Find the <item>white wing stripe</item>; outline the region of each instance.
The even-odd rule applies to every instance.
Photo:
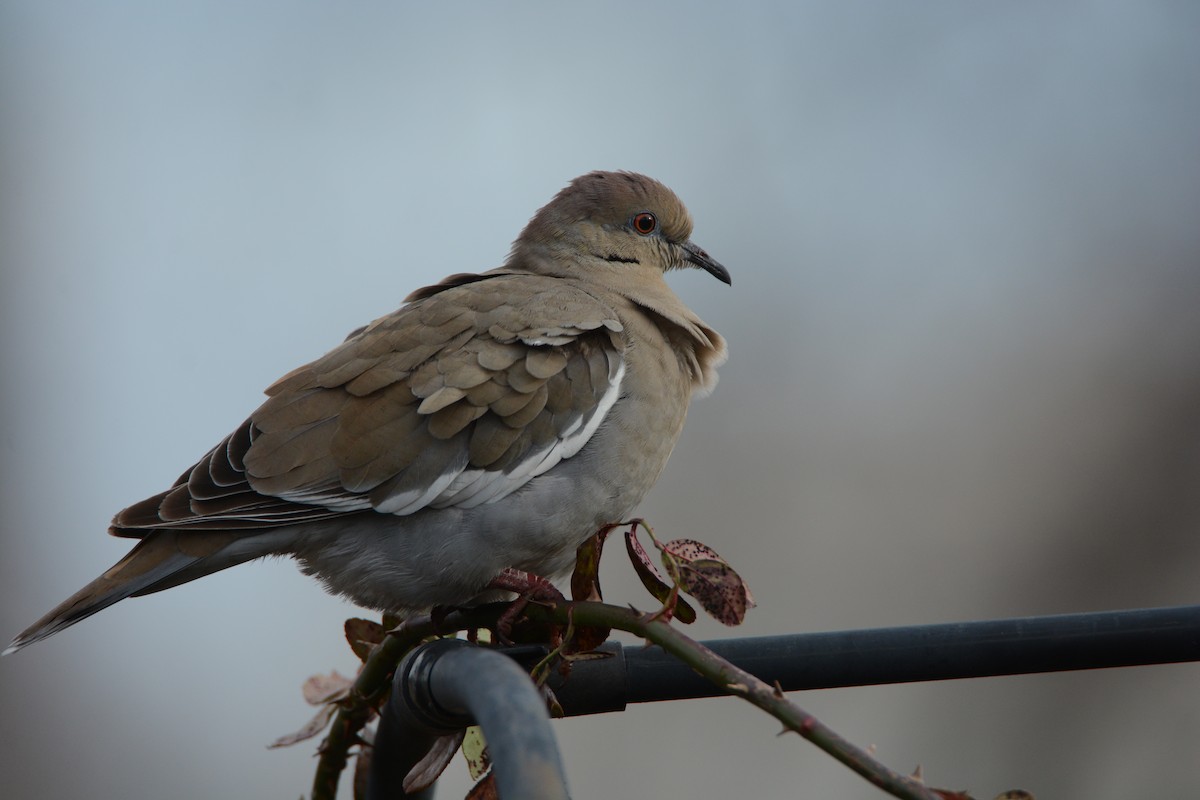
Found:
[[[375,506],[376,511],[383,513],[390,513],[400,516],[408,515],[424,508],[436,500],[464,471],[468,462],[468,454],[464,447],[460,457],[455,460],[446,471],[434,477],[426,487],[407,490],[385,498]],[[418,462],[409,467],[410,470],[419,465],[419,457]]]
[[[527,453],[523,459],[502,472],[483,469],[467,469],[468,457],[465,449],[449,468],[436,476],[423,488],[413,488],[385,498],[375,506],[375,511],[403,516],[408,515],[427,507],[443,508],[452,506],[470,508],[502,499],[581,450],[596,432],[619,397],[625,370],[624,360],[615,356],[610,364],[607,387],[590,414],[580,416],[555,439],[535,451]],[[279,494],[280,498],[294,502],[322,506],[329,510],[345,512],[363,510],[372,506],[366,494],[348,494],[329,487],[309,487]],[[409,469],[420,466],[414,463]]]
[[[615,358],[615,368],[611,368],[607,388],[590,415],[583,417],[565,431],[562,437],[534,452],[527,454],[525,458],[504,472],[481,470],[467,470],[452,484],[430,504],[436,508],[454,506],[472,508],[485,503],[498,501],[525,485],[528,481],[548,471],[562,460],[576,455],[596,432],[619,396],[625,370],[623,360]]]

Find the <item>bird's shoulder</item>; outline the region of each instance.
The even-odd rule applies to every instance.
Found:
[[[379,381],[391,381],[396,374],[409,373],[432,361],[448,368],[456,353],[474,353],[486,363],[501,362],[519,352],[570,345],[590,332],[603,332],[613,347],[623,347],[618,335],[624,327],[614,304],[575,282],[553,277],[501,269],[483,273],[454,275],[410,294],[404,306],[352,332],[343,343],[323,356],[284,375],[265,391],[270,397],[305,389],[343,387],[352,394],[369,394]]]

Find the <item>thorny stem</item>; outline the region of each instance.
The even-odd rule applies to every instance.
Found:
[[[730,694],[740,697],[765,711],[877,787],[902,800],[941,800],[940,796],[919,781],[890,769],[867,752],[845,739],[819,720],[787,699],[782,692],[724,659],[655,615],[609,604],[591,602],[567,604],[568,609],[557,607],[531,609],[528,615],[532,620],[560,621],[566,619],[569,610],[577,626],[610,627],[638,635],[657,645]]]
[[[790,701],[781,692],[730,663],[657,616],[601,602],[562,602],[529,606],[524,613],[533,622],[619,629],[642,637],[671,654],[722,689],[757,706],[885,792],[903,800],[940,800],[939,795],[917,780],[895,772]],[[428,637],[469,629],[491,627],[508,604],[499,603],[451,613],[435,621],[428,616],[413,618],[391,632],[369,655],[349,694],[336,715],[319,752],[319,761],[313,784],[312,800],[334,800],[339,778],[347,763],[349,749],[359,742],[359,732],[368,723],[388,691],[395,669],[404,654]]]
[[[393,630],[374,648],[365,661],[350,690],[333,719],[327,736],[318,749],[319,758],[313,781],[312,800],[335,800],[339,778],[347,764],[349,749],[360,742],[359,734],[381,705],[390,687],[395,669],[404,655],[424,640],[434,636],[495,624],[498,608],[502,611],[506,604],[494,604],[450,613],[436,620],[427,615],[412,618]]]

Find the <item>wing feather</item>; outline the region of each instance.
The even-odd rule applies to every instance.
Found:
[[[585,446],[619,397],[624,373],[622,326],[614,310],[591,295],[557,278],[497,271],[483,276],[458,276],[415,294],[412,303],[360,330],[327,355],[284,376],[268,389],[268,399],[247,421],[182,476],[172,489],[122,511],[113,521],[114,533],[137,536],[152,528],[243,529],[307,521],[367,510],[404,516],[424,508],[471,507],[503,498]]]

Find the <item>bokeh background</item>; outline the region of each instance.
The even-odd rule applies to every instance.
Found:
[[[732,289],[696,272],[671,276],[678,293],[731,343],[717,393],[696,405],[669,469],[642,509],[663,536],[702,538],[728,557],[749,580],[761,605],[738,632],[701,621],[700,638],[961,620],[1197,602],[1200,524],[1200,6],[1190,2],[1000,3],[786,2],[625,4],[62,2],[0,2],[0,353],[0,633],[10,636],[118,559],[127,545],[103,535],[112,512],[163,488],[258,404],[261,388],[444,274],[496,267],[529,215],[573,176],[598,167],[646,171],[678,190],[697,219],[695,239],[732,270]],[[357,611],[281,561],[249,565],[116,608],[0,663],[0,792],[6,797],[299,797],[311,781],[313,743],[271,752],[264,745],[308,719],[298,686],[311,673],[355,668],[339,624]],[[1200,666],[1188,665],[803,693],[796,700],[898,769],[922,764],[929,782],[987,797],[1018,786],[1045,798],[1200,797]],[[555,723],[576,797],[881,797],[879,793],[748,705],[720,699],[634,708],[623,714]],[[646,603],[617,547],[602,571],[609,600]],[[443,780],[442,797],[460,796],[469,782],[459,764]]]

